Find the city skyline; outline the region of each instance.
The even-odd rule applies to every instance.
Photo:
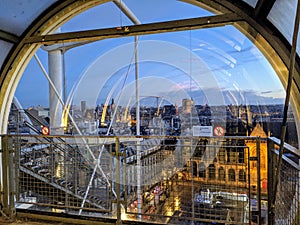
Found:
[[[204,104],[206,100],[201,95],[195,97],[195,93],[205,92],[209,97],[208,101],[210,105],[217,104],[220,96],[225,100],[224,104],[268,104],[272,102],[279,103],[284,99],[284,89],[273,69],[262,54],[245,35],[232,26],[224,26],[224,27],[149,35],[139,36],[139,44],[149,41],[160,43],[163,48],[171,44],[177,53],[183,50],[184,54],[167,54],[174,59],[159,58],[160,54],[155,51],[147,53],[146,61],[139,61],[139,74],[141,78],[148,77],[155,77],[159,79],[165,79],[175,85],[178,89],[194,99],[199,100],[198,104]],[[64,59],[66,85],[66,98],[70,97],[70,94],[94,65],[104,60],[108,68],[113,67],[110,72],[112,76],[108,79],[95,82],[93,77],[82,89],[82,93],[88,92],[92,89],[96,90],[98,83],[104,82],[97,93],[93,93],[91,106],[96,105],[100,102],[106,102],[109,94],[116,100],[121,88],[117,89],[114,93],[110,93],[113,82],[117,81],[126,86],[130,85],[128,81],[133,82],[134,74],[134,49],[124,51],[121,55],[119,49],[134,45],[134,38],[129,38],[108,39],[88,44],[66,51]],[[46,107],[49,105],[49,85],[41,70],[33,58],[22,77],[16,92],[16,96],[24,108],[36,105],[42,105]],[[61,31],[81,30],[85,26],[91,29],[98,27],[116,26],[121,24],[126,25],[132,24],[111,2],[90,10],[76,17],[61,27]],[[167,1],[162,3],[172,7],[167,15],[163,14],[152,15],[141,9],[142,5],[127,1],[128,6],[132,7],[134,11],[142,10],[146,14],[142,17],[145,22],[152,22],[170,18],[175,19],[183,17],[194,17],[212,15],[208,11],[182,3],[171,4]],[[44,66],[48,71],[47,58],[47,52],[39,48],[37,55]],[[118,17],[106,23],[104,19],[109,11]],[[96,76],[103,76],[107,71],[100,63],[97,69],[101,72]],[[182,15],[175,16],[171,11],[175,10],[182,6]],[[166,94],[152,92],[151,95],[162,96]],[[115,65],[119,60],[124,60],[125,64]],[[126,82],[119,79],[126,76],[130,77]],[[261,82],[261,76],[265,76],[268,82]],[[209,77],[211,82],[203,82]],[[77,103],[83,100],[89,99],[78,99]],[[219,95],[214,98],[215,92]],[[99,15],[99,11],[105,14]],[[102,21],[98,24],[94,21]]]

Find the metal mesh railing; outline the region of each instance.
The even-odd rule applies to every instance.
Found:
[[[287,224],[296,225],[300,224],[300,158],[300,154],[298,150],[291,146],[286,144],[284,146],[284,151],[282,159],[282,163],[280,167],[278,187],[277,188],[277,193],[273,192],[275,180],[275,173],[277,166],[279,150],[279,145],[280,141],[274,138],[269,141],[270,148],[269,149],[269,170],[270,176],[269,182],[270,186],[269,193],[269,198],[271,202],[274,197],[276,197],[275,205],[270,207],[269,211],[274,213],[269,222],[271,224],[276,224],[280,225]]]
[[[95,143],[89,143],[88,145],[84,139],[65,138],[37,136],[25,137],[15,139],[17,146],[19,146],[19,152],[17,161],[19,165],[19,169],[17,178],[18,186],[17,202],[24,205],[29,203],[33,205],[32,207],[39,210],[67,211],[74,214],[79,208],[81,215],[82,210],[105,212],[111,211],[111,205],[110,196],[111,190],[108,178],[109,174],[103,174],[99,169],[94,171],[95,158],[99,155],[99,149],[106,148],[103,144]],[[110,161],[104,161],[103,167],[109,166]]]
[[[234,223],[246,223],[249,219],[249,172],[248,163],[244,156],[248,155],[248,147],[245,145],[235,146],[237,145],[227,145],[226,141],[201,139],[174,139],[173,142],[143,157],[141,166],[143,183],[142,190],[143,196],[142,201],[142,205],[138,206],[138,200],[136,196],[136,192],[128,192],[130,197],[127,201],[127,213],[133,217],[139,211],[139,207],[145,219],[152,221],[170,222],[197,221],[230,221]],[[227,159],[227,155],[220,156],[226,149],[236,156]],[[128,182],[128,184],[134,184],[126,187],[130,190],[134,189],[135,185],[133,181]],[[135,160],[132,167],[136,166]]]
[[[15,181],[15,191],[16,208],[26,208],[30,210],[53,212],[62,212],[92,217],[108,217],[123,220],[135,220],[159,223],[182,224],[192,222],[207,223],[248,224],[259,219],[261,223],[265,221],[262,204],[266,199],[267,192],[265,183],[267,171],[265,155],[260,153],[266,150],[266,141],[255,137],[223,137],[219,138],[179,137],[103,137],[63,136],[59,137],[49,136],[9,135],[4,138],[3,147],[7,154],[3,160],[13,158],[16,167],[12,176]],[[14,187],[7,185],[8,189]]]

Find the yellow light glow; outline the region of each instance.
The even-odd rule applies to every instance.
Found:
[[[62,128],[63,126],[65,130],[66,129],[68,125],[68,118],[70,109],[70,105],[67,105],[64,109],[62,115],[62,122],[61,120]]]
[[[107,109],[107,105],[104,105],[101,118],[101,124],[102,126],[105,122],[106,113]]]
[[[124,208],[122,208],[121,211],[121,220],[126,220],[127,219],[127,215]]]
[[[174,200],[175,201],[174,204],[175,207],[174,210],[179,210],[180,202],[179,198],[177,195]]]
[[[172,216],[174,212],[171,207],[168,207],[166,214],[166,216]]]
[[[60,178],[61,177],[61,173],[62,169],[61,166],[62,168],[61,163],[59,163],[56,170],[56,177]]]

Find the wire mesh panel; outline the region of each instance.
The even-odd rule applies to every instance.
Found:
[[[271,201],[275,196],[276,198],[274,209],[274,217],[270,223],[271,224],[277,224],[281,225],[286,224],[291,224],[295,225],[300,224],[300,160],[300,156],[294,148],[288,145],[285,145],[284,152],[281,163],[280,168],[278,180],[277,192],[275,193],[270,189],[270,197]],[[278,168],[278,151],[279,147],[277,142],[270,151],[270,177],[274,177],[270,180],[273,188],[276,179],[275,174],[276,168]]]
[[[14,139],[14,143],[19,146],[19,149],[17,161],[19,168],[17,176],[18,187],[17,192],[17,202],[23,207],[29,207],[32,209],[61,212],[84,214],[91,211],[105,214],[111,211],[111,191],[110,174],[102,172],[104,170],[109,171],[108,169],[111,165],[110,159],[104,160],[100,165],[100,155],[101,151],[109,151],[107,146],[99,142],[94,138],[81,138],[78,140],[74,138],[61,137],[29,136],[22,136]]]
[[[256,161],[255,167],[251,168],[250,161],[250,150],[251,143],[256,146],[256,141],[252,140],[248,143],[243,139],[230,139],[182,138],[162,139],[158,149],[154,147],[158,145],[150,140],[132,145],[125,146],[125,148],[130,149],[134,152],[143,147],[143,145],[148,145],[149,152],[141,156],[140,163],[136,157],[129,156],[121,163],[126,170],[122,171],[127,180],[124,186],[126,205],[126,217],[132,219],[142,219],[148,221],[173,224],[188,224],[192,221],[202,223],[209,223],[214,222],[236,224],[249,224],[251,221],[252,213],[251,202],[257,201],[258,192],[257,183],[257,175],[260,167]],[[136,181],[140,179],[142,180],[140,187]],[[136,171],[141,171],[140,176]],[[139,199],[138,193],[142,193]],[[132,156],[136,156],[135,152]]]
[[[204,223],[247,224],[255,221],[257,216],[261,217],[260,209],[266,193],[266,189],[263,182],[267,178],[265,161],[263,152],[265,143],[257,138],[245,137],[226,137],[218,138],[180,137],[173,136],[167,137],[106,137],[32,136],[10,136],[10,144],[15,153],[16,173],[16,196],[17,208],[27,208],[32,210],[58,212],[96,217],[108,217],[126,220],[134,220],[161,223],[177,224]]]

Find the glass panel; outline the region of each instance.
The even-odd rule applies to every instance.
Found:
[[[166,0],[162,1],[158,0],[149,1],[129,0],[122,1],[128,6],[139,20],[143,23],[162,22],[160,21],[173,20],[191,18],[196,17],[213,15],[213,14],[199,7],[194,6],[189,4],[182,1]]]
[[[275,26],[284,36],[289,42],[291,45],[292,43],[292,38],[294,30],[294,24],[297,6],[297,0],[292,0],[288,1],[282,0],[277,0],[274,5],[269,14],[267,18],[272,22]],[[298,55],[300,52],[300,41],[298,37],[297,50]]]
[[[210,221],[239,219],[238,223],[250,223],[248,199],[257,197],[257,178],[251,175],[264,168],[255,159],[257,149],[255,137],[265,138],[270,135],[280,138],[283,106],[285,91],[269,62],[252,42],[234,27],[229,25],[215,28],[190,30],[132,37],[106,39],[91,43],[84,43],[80,46],[61,45],[45,46],[36,53],[39,60],[32,59],[22,78],[15,95],[21,104],[14,102],[9,121],[9,133],[40,133],[42,124],[48,124],[53,135],[68,134],[62,138],[35,140],[35,144],[25,140],[18,144],[23,151],[19,156],[24,179],[29,178],[22,186],[25,199],[39,198],[52,205],[70,204],[76,210],[83,207],[95,206],[100,209],[102,205],[110,207],[109,201],[118,196],[112,191],[121,189],[122,196],[128,195],[128,212],[135,213],[145,209],[145,220],[153,219],[152,214],[174,216],[176,212],[185,217],[200,220],[205,214]],[[62,31],[90,29],[133,24],[111,3],[107,3],[79,16],[62,27]],[[170,8],[170,13],[149,6],[155,1],[143,3],[149,10],[141,12],[141,1],[125,1],[143,23],[161,21],[174,18],[187,18],[189,14],[180,8],[177,1]],[[290,112],[286,142],[298,146],[297,133],[292,112]],[[31,193],[26,187],[37,189],[41,183],[46,184],[42,192]],[[263,162],[265,161],[266,141],[259,145]],[[59,196],[54,200],[46,198],[50,186],[54,186],[52,196]],[[116,146],[116,136],[127,140]],[[116,16],[113,20],[107,21],[109,14]],[[76,198],[59,198],[68,194]],[[50,109],[50,102],[59,102]],[[208,15],[204,10],[203,14],[191,13],[195,15]],[[141,138],[134,139],[136,135],[145,135]],[[98,196],[108,201],[100,202]],[[66,141],[66,136],[75,139]],[[178,15],[179,10],[186,13]],[[56,133],[56,128],[63,129]],[[262,170],[263,179],[266,173]],[[162,4],[170,4],[170,0]],[[103,11],[101,15],[96,10]]]
[[[285,92],[275,72],[259,50],[252,44],[250,40],[232,26],[225,26],[216,28],[139,36],[138,68],[140,100],[141,107],[146,107],[141,115],[142,132],[146,134],[158,132],[162,134],[177,134],[190,133],[193,126],[206,126],[216,128],[214,135],[250,135],[260,123],[265,136],[271,135],[279,138]],[[124,126],[131,122],[129,127],[121,129],[119,122],[112,122],[112,128],[116,134],[130,134],[135,132],[133,127],[129,129],[135,122],[135,90],[135,62],[134,58],[135,46],[133,37],[103,40],[69,50],[65,54],[66,94],[73,102],[75,112],[75,105],[85,111],[89,109],[89,120],[99,119],[93,122],[111,122],[113,114],[113,108],[123,107],[115,119],[119,121],[124,119]],[[25,79],[31,83],[31,90],[40,90],[39,93],[45,93],[45,86],[40,83],[32,82],[38,79],[46,80],[34,59],[32,63],[37,68],[35,73],[25,72],[16,95],[21,97],[22,103],[28,96]],[[40,100],[28,101],[24,107],[35,105],[48,105],[48,95],[36,95]],[[287,138],[297,137],[292,113],[289,113],[292,122],[288,129],[292,132]],[[154,124],[162,126],[164,130],[149,131],[147,127]],[[46,57],[46,52],[42,50],[37,53],[42,58]],[[192,113],[195,120],[186,117],[187,113]],[[156,120],[152,120],[158,115],[163,121]],[[261,77],[269,81],[261,83]],[[103,111],[108,114],[102,118]],[[40,74],[33,77],[29,74]],[[175,123],[178,129],[175,133]],[[173,120],[178,116],[179,121]],[[97,114],[93,113],[97,107]],[[293,140],[293,145],[298,142]]]
[[[47,109],[49,105],[49,85],[47,80],[45,76],[41,73],[41,69],[36,61],[32,59],[26,69],[23,76],[21,78],[19,86],[16,91],[15,96],[21,96],[17,99],[19,99],[22,106],[27,108],[39,106],[46,106]],[[44,65],[46,70],[48,69],[47,60],[47,52],[41,49],[39,49],[37,53],[42,60],[43,65]],[[31,97],[35,96],[36,101]]]
[[[124,1],[120,1],[124,6],[128,8],[128,12],[140,21],[140,23],[149,23],[166,21],[191,18],[203,16],[208,16],[213,14],[201,8],[179,1],[168,0],[162,1],[156,0],[150,1],[128,0]],[[134,24],[130,20],[121,10],[117,5],[112,2],[107,2],[82,13],[73,19],[62,26],[62,31],[70,31],[103,28],[124,26]],[[180,13],[177,12],[180,7]],[[148,10],[143,10],[146,8]],[[88,18],[93,18],[92,20]]]
[[[256,5],[258,1],[259,0],[242,0],[247,3],[254,8]]]
[[[1,48],[0,55],[0,62],[1,66],[8,53],[12,47],[12,44],[9,43],[4,41],[0,40],[0,50]]]
[[[24,30],[31,24],[36,17],[48,7],[57,0],[44,0],[42,1],[1,1],[0,6],[0,19],[1,23],[0,26],[0,30],[4,30],[17,35],[21,35]]]
[[[84,30],[95,29],[114,27],[124,26],[129,25],[134,25],[120,10],[113,2],[108,2],[92,8],[78,15],[69,21],[61,27],[62,32],[67,32]],[[94,19],[88,19],[92,17]]]

